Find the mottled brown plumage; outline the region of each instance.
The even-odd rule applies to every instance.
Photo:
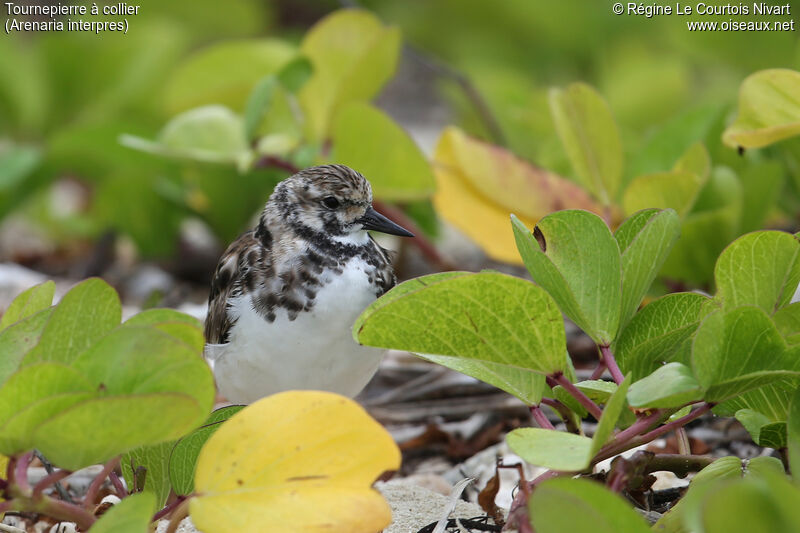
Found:
[[[243,362],[258,367],[261,361],[283,352],[280,346],[252,346],[248,339],[260,335],[271,343],[270,328],[285,328],[303,314],[309,317],[311,330],[317,320],[330,322],[327,309],[318,309],[320,292],[334,286],[336,291],[348,290],[336,283],[337,278],[358,280],[351,289],[359,294],[366,289],[370,293],[367,300],[355,299],[367,303],[390,289],[396,282],[387,251],[381,247],[366,233],[365,229],[375,229],[403,235],[409,234],[371,209],[372,194],[370,184],[358,173],[343,165],[325,165],[304,170],[279,183],[265,206],[256,228],[245,233],[229,246],[221,258],[212,281],[205,332],[210,359],[227,358],[224,380],[237,380],[233,358],[241,357]],[[247,314],[248,328],[254,329],[253,333],[242,332],[232,335],[238,319]],[[299,339],[289,338],[300,349],[311,349]],[[258,326],[251,316],[261,317],[263,326]],[[353,310],[353,319],[364,307]],[[286,343],[288,339],[281,337],[280,343]]]

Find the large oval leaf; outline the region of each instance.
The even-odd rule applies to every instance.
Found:
[[[53,297],[55,290],[55,284],[52,280],[47,282],[37,285],[26,290],[18,295],[4,312],[0,318],[0,331],[1,331],[18,321],[22,320],[51,306]]]
[[[529,501],[529,514],[532,527],[539,533],[587,532],[600,533],[646,533],[650,531],[646,523],[629,505],[623,498],[593,481],[581,479],[555,479],[543,482],[533,493]]]
[[[331,120],[340,106],[350,101],[366,101],[375,96],[383,85],[394,73],[399,55],[401,39],[398,28],[384,26],[376,16],[364,10],[348,9],[334,12],[321,20],[307,32],[301,46],[301,51],[312,62],[313,74],[300,91],[299,98],[306,115],[308,134],[312,139],[323,140],[327,134]]]
[[[575,83],[564,89],[553,89],[550,93],[550,109],[556,129],[580,183],[605,205],[612,205],[616,200],[621,188],[622,180],[623,156],[622,146],[617,126],[608,104],[592,87],[582,83]]]
[[[545,374],[564,371],[566,364],[563,320],[555,303],[544,290],[522,279],[491,272],[476,274],[465,273],[417,278],[410,287],[402,284],[368,307],[354,324],[354,337],[360,343],[370,346],[400,349],[421,353],[454,356],[535,371]]]
[[[742,236],[729,245],[720,255],[715,266],[714,275],[717,286],[717,297],[725,309],[746,305],[755,305],[771,315],[789,303],[800,281],[800,243],[796,237],[788,233],[776,231],[759,231]]]
[[[264,76],[278,71],[297,55],[297,49],[283,40],[275,39],[261,39],[226,42],[213,45],[196,53],[180,66],[166,83],[165,94],[167,109],[174,114],[199,106],[219,104],[242,110],[248,95],[255,84]]]
[[[622,331],[613,347],[617,362],[623,372],[632,372],[634,381],[644,378],[663,364],[673,360],[688,363],[689,354],[688,347],[684,350],[680,351],[699,325],[702,307],[705,303],[710,301],[708,297],[694,293],[672,293],[652,302],[639,311]]]
[[[692,347],[691,363],[694,374],[706,391],[705,401],[720,402],[773,382],[800,376],[800,361],[795,352],[789,350],[774,324],[764,311],[755,307],[745,306],[726,311],[717,311],[706,317],[696,332]]]
[[[26,365],[44,361],[55,361],[69,364],[92,344],[121,322],[121,303],[115,290],[102,279],[92,278],[78,284],[65,294],[54,311],[43,331],[40,343],[23,358],[22,364]]]
[[[558,303],[562,311],[599,344],[608,344],[615,338],[619,324],[622,297],[621,290],[621,261],[619,245],[602,219],[591,213],[579,210],[554,212],[539,221],[533,235],[516,217],[512,218],[514,233],[521,256],[534,281],[546,289]]]
[[[197,496],[190,501],[191,518],[198,529],[215,533],[321,531],[353,532],[378,531],[387,526],[391,519],[389,505],[370,486],[382,472],[399,469],[400,453],[391,436],[356,403],[336,394],[313,391],[290,391],[267,397],[247,407],[228,420],[205,444],[198,459],[195,481]]]
[[[368,104],[360,102],[346,104],[337,114],[333,126],[334,160],[352,167],[369,178],[375,197],[391,201],[406,201],[425,198],[434,192],[434,179],[430,166],[422,153],[406,132],[387,115]]]
[[[623,327],[634,314],[670,252],[679,234],[680,227],[678,215],[671,209],[661,211],[655,210],[642,211],[630,217],[619,227],[614,236],[620,246],[622,273],[622,305],[620,313],[620,327]]]

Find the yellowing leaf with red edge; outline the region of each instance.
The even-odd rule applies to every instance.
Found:
[[[534,166],[502,148],[471,138],[458,128],[450,127],[445,129],[437,145],[434,156],[434,168],[437,180],[437,191],[434,197],[434,204],[439,214],[477,243],[493,259],[510,263],[522,264],[510,225],[510,214],[514,212],[527,227],[534,227],[539,219],[551,212],[566,209],[583,209],[603,215],[603,208],[590,197],[588,193],[574,183],[551,172]]]
[[[390,508],[381,495],[370,486],[383,472],[399,469],[400,453],[390,434],[355,402],[337,394],[314,391],[289,391],[265,398],[247,407],[229,419],[208,441],[200,452],[195,477],[196,497],[190,501],[190,514],[197,528],[207,533],[260,532],[302,532],[373,533],[386,527],[391,521]]]

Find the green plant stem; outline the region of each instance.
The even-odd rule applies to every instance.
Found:
[[[534,419],[541,428],[554,430],[555,428],[552,424],[539,406],[531,406],[530,409],[532,415]]]
[[[602,356],[603,362],[610,372],[614,381],[618,384],[622,383],[624,377],[608,345],[601,345],[599,346]]]
[[[598,453],[592,461],[593,465],[601,461],[640,445],[648,443],[664,434],[683,426],[701,416],[713,408],[714,404],[710,403],[706,403],[685,416],[654,429],[642,435],[631,438],[623,434],[641,422],[651,419],[655,414],[639,421],[626,430],[618,434],[613,441],[603,447]]]
[[[559,372],[551,376],[554,381],[559,385],[560,385],[580,403],[595,419],[599,421],[602,415],[602,411],[598,405],[596,404],[581,391],[570,382],[563,374]]]
[[[115,458],[107,462],[98,476],[93,480],[88,489],[83,501],[83,508],[90,509],[93,507],[95,498],[103,483],[110,473],[112,471],[119,465],[120,457],[115,457]]]

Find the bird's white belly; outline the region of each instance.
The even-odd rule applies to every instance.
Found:
[[[294,320],[290,321],[285,309],[276,309],[276,319],[271,324],[256,312],[250,295],[241,296],[231,303],[231,316],[237,320],[231,330],[228,344],[208,347],[214,350],[214,372],[220,392],[230,401],[237,403],[250,403],[262,397],[282,391],[296,389],[327,390],[352,397],[360,392],[378,368],[384,350],[359,346],[353,339],[351,331],[356,318],[375,298],[375,287],[369,283],[366,271],[367,265],[358,257],[349,261],[341,274],[324,273],[331,280],[318,290],[313,308],[309,311],[301,311]]]

